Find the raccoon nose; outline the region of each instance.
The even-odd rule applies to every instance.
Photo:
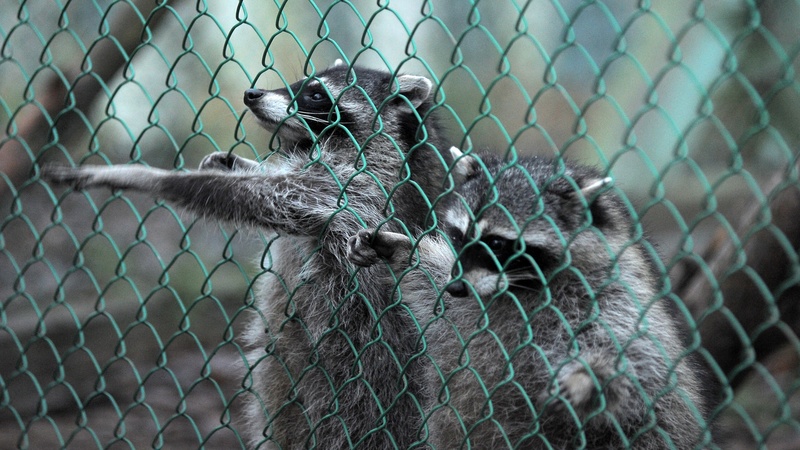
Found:
[[[247,89],[244,93],[244,97],[243,102],[244,100],[245,105],[249,105],[257,101],[263,97],[266,91],[259,89]]]
[[[468,290],[466,284],[461,280],[457,280],[450,283],[445,289],[449,294],[455,297],[466,297],[468,294]]]

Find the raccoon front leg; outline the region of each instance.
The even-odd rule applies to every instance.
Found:
[[[55,184],[66,185],[78,189],[101,187],[138,191],[166,200],[195,213],[228,222],[281,231],[295,235],[318,236],[325,228],[336,228],[344,215],[337,215],[337,220],[332,221],[341,194],[327,173],[316,174],[306,173],[301,176],[295,174],[269,175],[251,171],[233,170],[203,170],[192,172],[174,172],[135,165],[115,166],[88,166],[78,167],[46,166],[42,171],[42,177]],[[203,163],[206,168],[249,166],[236,159],[227,160],[214,155]],[[353,191],[352,196],[363,196],[370,195],[367,188]],[[352,224],[345,223],[340,231],[352,229]],[[359,199],[354,201],[374,201],[371,199]]]
[[[157,185],[165,179],[179,174],[165,170],[136,165],[96,166],[88,166],[76,167],[53,165],[47,165],[42,168],[41,177],[57,185],[69,186],[77,190],[95,187],[104,187],[112,189],[126,189],[155,194]],[[215,152],[205,157],[199,166],[199,170],[216,170],[228,172],[244,172],[252,170],[260,166],[257,162],[249,160],[224,152]]]

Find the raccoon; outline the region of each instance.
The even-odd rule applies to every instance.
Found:
[[[274,168],[225,153],[213,153],[203,160],[198,171],[178,173],[132,165],[97,167],[44,167],[42,178],[78,189],[104,187],[145,192],[203,216],[278,233],[281,237],[271,243],[256,290],[256,313],[243,338],[249,346],[246,382],[255,398],[249,404],[247,418],[252,447],[301,448],[407,448],[417,440],[421,422],[418,364],[414,362],[418,331],[407,309],[393,300],[390,285],[381,284],[386,269],[377,267],[353,273],[346,259],[347,239],[361,228],[382,225],[387,229],[416,236],[431,223],[430,206],[451,178],[446,177],[450,154],[442,155],[443,133],[433,114],[433,83],[425,78],[339,64],[285,88],[273,90],[247,89],[243,101],[258,121],[280,141],[282,163]]]
[[[350,239],[348,258],[357,266],[370,266],[385,259],[397,275],[399,291],[423,327],[428,354],[427,383],[431,401],[427,406],[428,444],[435,448],[494,448],[689,449],[701,446],[707,438],[705,431],[706,397],[699,380],[699,368],[688,358],[674,313],[665,303],[663,287],[650,252],[644,248],[623,202],[607,187],[611,181],[593,169],[540,157],[526,157],[510,162],[489,154],[462,157],[457,164],[468,174],[465,182],[444,202],[439,230],[416,241],[388,230],[363,230]]]

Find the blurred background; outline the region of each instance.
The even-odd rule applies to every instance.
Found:
[[[0,356],[0,448],[241,448],[235,421],[243,381],[234,366],[244,364],[236,337],[251,312],[253,279],[270,267],[264,253],[272,237],[201,221],[142,195],[101,191],[70,194],[53,189],[37,177],[41,163],[92,164],[138,163],[175,170],[193,169],[211,151],[229,151],[250,158],[265,158],[274,144],[242,105],[242,92],[249,87],[277,88],[330,66],[337,57],[353,64],[427,76],[437,84],[438,111],[453,143],[464,149],[556,155],[599,166],[625,191],[664,261],[663,271],[699,325],[724,316],[727,336],[737,342],[734,361],[715,363],[725,349],[701,350],[723,388],[720,406],[714,412],[720,427],[719,448],[796,448],[800,446],[797,318],[791,308],[800,274],[794,236],[779,226],[778,217],[796,226],[797,211],[770,209],[785,191],[797,191],[797,157],[800,146],[800,2],[791,0],[634,2],[621,0],[427,1],[106,1],[0,0]],[[747,327],[723,286],[740,273],[761,296],[749,299],[759,322]],[[756,267],[747,247],[767,248],[754,238],[767,232],[779,252]],[[771,329],[778,337],[756,345]]]

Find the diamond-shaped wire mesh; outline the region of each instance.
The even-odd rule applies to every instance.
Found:
[[[0,0],[0,260],[0,448],[246,448],[240,411],[253,383],[239,337],[245,328],[267,323],[254,305],[255,287],[262,277],[277,278],[270,249],[282,237],[201,220],[162,201],[123,191],[63,191],[39,178],[42,164],[56,162],[74,165],[135,163],[181,171],[194,168],[205,155],[217,150],[263,160],[279,146],[242,107],[242,92],[249,87],[279,88],[331,65],[334,60],[428,77],[436,83],[436,111],[453,143],[466,151],[488,148],[500,155],[533,154],[555,155],[599,166],[629,195],[623,199],[658,250],[666,293],[688,325],[687,353],[695,353],[710,369],[708,389],[717,395],[708,422],[714,425],[714,448],[794,448],[800,445],[800,356],[798,294],[798,150],[800,146],[800,1],[634,2],[618,0],[488,1],[477,0],[208,2],[127,0],[55,1]],[[485,325],[461,335],[465,346],[504,346]],[[497,350],[511,359],[536,348],[535,333],[521,348]],[[451,377],[474,377],[467,361]],[[299,288],[287,281],[281,286],[288,294]],[[484,389],[513,389],[513,382]]]

